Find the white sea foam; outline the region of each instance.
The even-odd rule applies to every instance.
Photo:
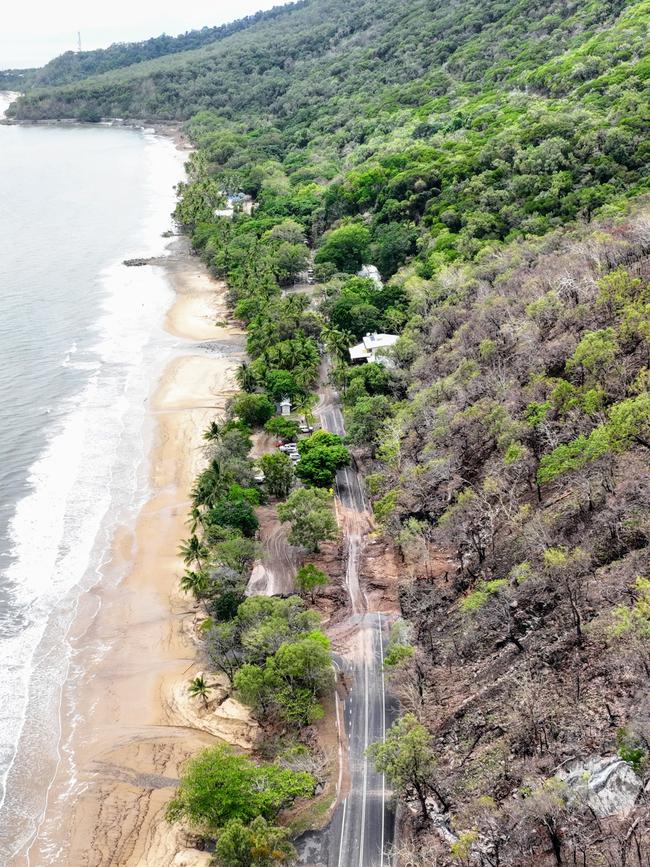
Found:
[[[159,327],[173,296],[159,268],[127,268],[116,262],[100,273],[104,299],[95,326],[96,344],[77,361],[77,346],[73,344],[62,363],[89,372],[83,390],[55,411],[46,449],[29,471],[30,493],[18,503],[10,523],[12,561],[6,576],[11,608],[24,620],[22,630],[0,642],[0,771],[0,862],[5,863],[34,833],[45,805],[26,793],[20,782],[37,778],[61,756],[59,741],[62,685],[68,676],[78,675],[67,639],[82,594],[107,577],[102,574],[116,527],[134,518],[147,495],[146,404],[154,379],[171,347]],[[173,198],[172,184],[181,176],[181,158],[170,143],[147,136],[150,194],[141,237],[134,239],[134,250],[124,250],[124,257],[162,255],[164,244],[160,232],[169,227]],[[68,754],[69,774],[75,773]]]

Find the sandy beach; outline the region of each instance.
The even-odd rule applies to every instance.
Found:
[[[75,696],[81,721],[70,742],[77,776],[72,788],[60,770],[51,789],[41,829],[28,854],[14,863],[34,867],[59,864],[75,867],[172,865],[206,863],[204,853],[179,855],[178,832],[165,824],[162,813],[177,781],[182,763],[200,748],[216,742],[214,732],[220,732],[219,719],[207,727],[185,699],[188,681],[200,668],[191,628],[195,615],[192,600],[177,591],[183,565],[177,553],[179,542],[187,534],[188,490],[203,460],[202,433],[213,418],[219,415],[234,387],[234,372],[243,355],[244,334],[226,321],[225,289],[178,243],[166,269],[176,292],[176,300],[165,321],[166,330],[187,343],[169,363],[149,402],[156,429],[150,463],[152,496],[140,514],[135,527],[125,527],[116,535],[111,569],[125,577],[114,589],[99,590],[101,605],[98,615],[80,615],[73,640],[84,669],[81,695]],[[244,747],[254,727],[246,712],[229,699],[223,709],[221,724],[225,733],[232,717],[233,739]],[[101,658],[84,659],[84,647],[106,647]]]

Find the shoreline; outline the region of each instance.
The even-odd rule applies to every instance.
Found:
[[[193,147],[183,130],[183,122],[129,118],[104,118],[95,122],[82,121],[76,118],[44,119],[18,119],[6,117],[5,112],[7,107],[16,99],[12,99],[7,102],[0,114],[0,126],[47,126],[63,128],[89,128],[104,127],[128,129],[139,131],[149,131],[172,140],[179,150],[191,152]],[[12,92],[0,91],[0,98],[10,95],[17,98],[23,94]]]
[[[200,716],[183,707],[183,685],[200,664],[190,628],[195,616],[192,601],[177,590],[183,567],[176,548],[186,532],[189,488],[202,462],[202,433],[235,389],[234,372],[243,355],[244,333],[226,322],[225,287],[212,279],[203,265],[189,253],[185,239],[177,241],[164,269],[176,297],[164,320],[165,331],[188,342],[169,360],[149,402],[148,422],[156,428],[148,458],[151,495],[132,527],[121,527],[115,535],[109,569],[122,576],[116,587],[97,587],[93,594],[98,610],[80,614],[74,625],[76,666],[83,669],[78,710],[82,724],[77,727],[64,717],[62,742],[72,750],[77,775],[70,790],[60,764],[50,788],[47,806],[37,833],[26,852],[11,861],[15,865],[133,865],[149,867],[168,857],[170,863],[183,843],[177,830],[159,822],[185,759],[216,739],[201,726]],[[245,746],[255,725],[236,707],[220,718],[224,734],[232,724],[235,738]],[[108,648],[99,659],[92,657],[91,648]]]

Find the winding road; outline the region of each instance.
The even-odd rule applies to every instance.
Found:
[[[386,693],[383,669],[384,644],[387,638],[388,622],[382,613],[370,611],[359,580],[359,568],[365,536],[371,526],[371,518],[366,498],[356,468],[347,468],[338,472],[336,480],[337,513],[347,540],[346,582],[352,610],[350,622],[355,631],[349,652],[339,662],[351,686],[340,721],[340,735],[348,758],[349,786],[346,796],[337,807],[327,833],[327,867],[382,867],[391,863],[390,850],[394,837],[395,820],[384,777],[376,772],[365,754],[369,745],[384,738],[386,730],[397,716],[396,704]],[[343,436],[344,426],[337,394],[327,385],[323,385],[317,411],[323,428]]]
[[[359,573],[365,539],[372,526],[372,518],[362,484],[355,467],[349,467],[337,472],[335,484],[337,517],[346,541],[346,586],[350,602],[350,613],[343,625],[346,631],[345,654],[336,658],[336,665],[350,688],[342,708],[336,699],[342,762],[346,767],[344,796],[337,805],[330,825],[324,832],[308,833],[299,846],[301,864],[323,867],[382,867],[391,863],[390,849],[394,839],[395,819],[384,777],[376,773],[372,764],[366,757],[367,748],[376,741],[381,741],[397,714],[396,702],[386,693],[383,668],[384,648],[389,628],[388,617],[380,612],[371,611],[361,585]],[[264,556],[254,569],[247,593],[253,595],[290,592],[296,563],[279,524],[266,527]],[[344,435],[344,423],[337,394],[327,383],[329,366],[324,362],[321,374],[320,402],[316,410],[324,430]]]

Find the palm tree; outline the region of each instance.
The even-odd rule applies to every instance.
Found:
[[[258,385],[257,378],[251,366],[244,362],[238,367],[235,375],[237,383],[242,390],[250,393],[254,392]]]
[[[313,425],[315,419],[312,410],[317,398],[315,394],[311,393],[307,393],[296,397],[296,408],[304,415],[305,419],[309,425]]]
[[[349,357],[348,352],[349,348],[359,342],[355,335],[351,332],[347,330],[342,330],[343,339],[343,343],[345,348],[343,354],[343,358],[348,361]]]
[[[207,574],[203,571],[196,572],[192,570],[186,570],[183,575],[180,581],[180,589],[185,593],[191,593],[197,599],[201,599],[207,588]]]
[[[195,481],[192,491],[192,500],[195,507],[203,505],[210,508],[219,497],[223,489],[223,476],[220,463],[218,459],[213,459],[210,464],[198,477]]]
[[[209,426],[203,434],[203,439],[207,441],[214,441],[219,439],[221,435],[222,431],[221,427],[216,421],[212,421]]]
[[[313,384],[319,368],[311,366],[309,367],[299,367],[293,374],[296,384],[303,390],[308,391]]]
[[[333,385],[345,395],[347,391],[348,381],[348,375],[350,368],[343,360],[336,360],[329,373],[328,382]]]
[[[349,347],[352,345],[353,339],[348,333],[335,327],[325,325],[322,330],[322,338],[327,350],[329,354],[336,357],[343,358]]]
[[[208,694],[211,688],[206,682],[203,675],[199,675],[189,682],[188,691],[191,697],[199,697],[203,700],[204,706],[207,710],[208,704]]]
[[[208,549],[201,541],[196,534],[192,534],[188,540],[184,540],[179,547],[179,553],[183,558],[185,564],[189,565],[193,563],[197,564],[201,572],[203,568],[202,560],[208,556]]]
[[[305,294],[294,294],[285,299],[285,311],[296,319],[299,319],[300,315],[305,311],[309,304],[309,300]]]
[[[193,505],[189,515],[185,523],[186,523],[190,530],[190,534],[196,534],[198,528],[204,529],[205,515],[197,505]]]

